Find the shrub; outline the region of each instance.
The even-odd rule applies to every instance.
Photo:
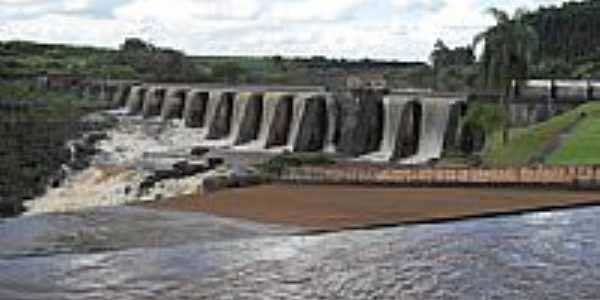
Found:
[[[270,174],[279,174],[289,168],[296,167],[311,165],[313,166],[318,165],[329,165],[335,162],[328,155],[320,153],[293,153],[285,152],[274,157],[267,162],[259,166],[259,169],[264,172]]]

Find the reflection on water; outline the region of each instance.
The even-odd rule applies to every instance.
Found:
[[[325,299],[597,299],[600,294],[600,208],[525,215],[512,217],[436,225],[426,225],[370,231],[361,231],[313,236],[301,236],[288,229],[224,220],[203,215],[163,213],[127,208],[118,208],[68,215],[39,216],[8,221],[0,225],[0,299]]]

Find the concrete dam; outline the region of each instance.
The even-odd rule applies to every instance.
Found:
[[[398,93],[384,94],[376,91],[328,92],[322,87],[265,86],[231,87],[139,84],[135,85],[118,85],[107,93],[99,93],[99,97],[112,101],[113,107],[122,109],[125,114],[151,120],[180,120],[187,128],[195,128],[202,132],[202,140],[198,141],[198,145],[230,149],[235,151],[270,152],[322,152],[336,154],[356,161],[389,162],[408,165],[421,164],[440,158],[445,148],[457,146],[460,131],[457,125],[464,111],[465,97],[427,93]]]
[[[455,94],[424,91],[394,91],[387,93],[371,90],[346,90],[331,92],[320,86],[256,86],[231,86],[220,84],[195,84],[147,83],[132,81],[82,81],[74,83],[51,82],[50,89],[70,90],[78,95],[111,103],[111,107],[120,108],[128,115],[153,120],[180,120],[188,128],[197,129],[201,137],[197,145],[241,151],[278,152],[321,152],[334,154],[356,161],[384,162],[408,165],[423,164],[441,157],[445,150],[461,149],[469,152],[469,141],[479,137],[468,128],[464,128],[461,121],[471,102],[501,103],[497,94]],[[507,104],[511,126],[522,127],[538,123],[571,109],[586,101],[600,100],[600,82],[589,80],[515,80]]]

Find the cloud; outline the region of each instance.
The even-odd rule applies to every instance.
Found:
[[[289,21],[334,21],[349,17],[349,16],[353,11],[353,9],[362,4],[368,2],[367,0],[340,0],[330,1],[316,0],[294,1],[273,1],[269,8],[263,16],[270,19],[275,19]]]
[[[128,3],[133,0],[51,0],[47,1],[41,0],[0,0],[0,16],[5,19],[12,20],[42,18],[45,16],[53,14],[76,15],[98,18],[111,18],[114,9],[120,6]]]
[[[469,44],[473,36],[493,23],[493,19],[485,14],[485,9],[493,5],[510,11],[523,6],[534,8],[540,5],[559,4],[560,0],[464,0],[458,1],[440,0],[210,0],[74,0],[0,0],[0,39],[21,39],[115,47],[127,37],[138,36],[149,40],[158,45],[182,49],[190,54],[205,55],[316,55],[355,58],[379,58],[409,60],[426,60],[437,38],[441,38],[451,46]]]

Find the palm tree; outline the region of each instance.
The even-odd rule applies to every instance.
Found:
[[[512,79],[522,79],[527,77],[535,55],[539,48],[539,41],[538,36],[534,28],[526,22],[525,17],[527,13],[524,9],[517,9],[512,18],[506,12],[496,8],[491,8],[487,11],[495,18],[496,25],[477,35],[474,39],[474,48],[483,43],[483,51],[480,59],[480,63],[484,84],[488,87],[500,91],[502,94],[501,99],[506,115],[507,111],[507,98],[509,94]],[[503,126],[503,142],[507,144],[508,138],[508,121],[506,120]]]

